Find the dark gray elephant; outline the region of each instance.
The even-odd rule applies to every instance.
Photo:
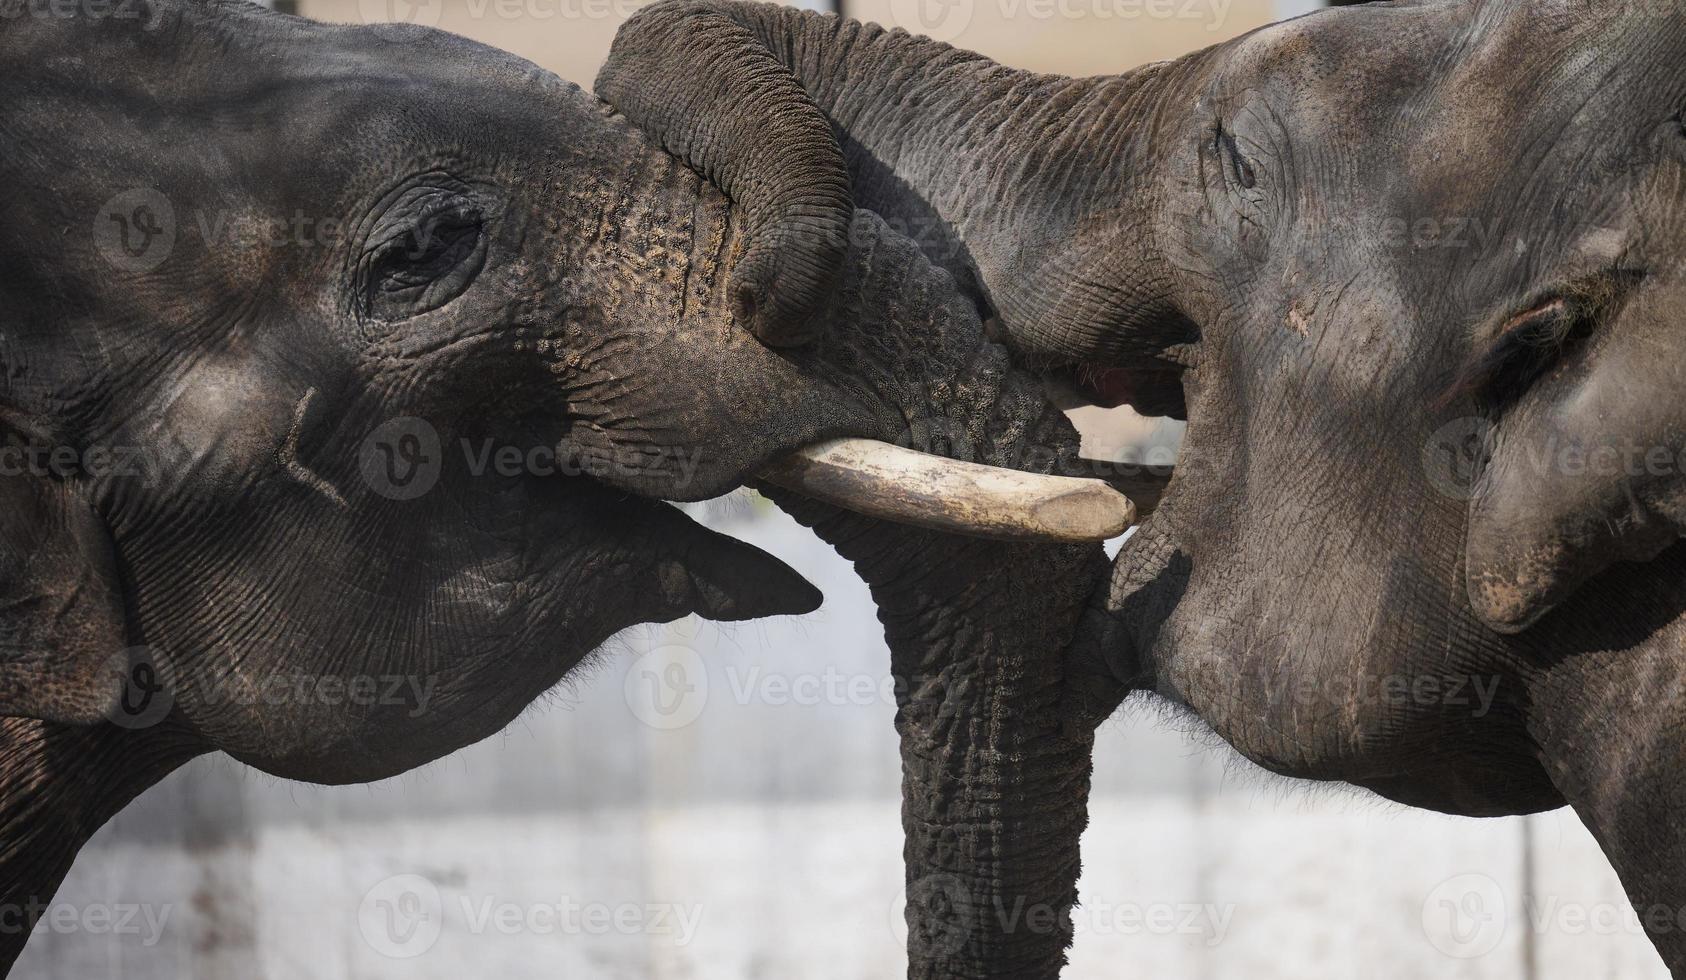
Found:
[[[1495,816],[1572,805],[1603,846],[1669,967],[1686,975],[1686,935],[1674,926],[1686,896],[1686,550],[1677,543],[1685,521],[1686,377],[1678,351],[1686,272],[1686,11],[1677,2],[1581,5],[1542,0],[1376,4],[1322,12],[1121,76],[1073,79],[1020,72],[921,38],[779,8],[720,0],[682,0],[650,7],[625,29],[598,90],[775,225],[788,188],[813,181],[798,166],[737,138],[749,127],[803,126],[815,113],[837,133],[855,201],[914,231],[931,254],[966,278],[1021,352],[1078,375],[1095,399],[1187,418],[1186,444],[1163,503],[1119,555],[1093,648],[1067,665],[1083,723],[1105,715],[1132,689],[1185,704],[1245,756],[1277,774],[1356,783],[1397,801],[1453,813]]]
[[[699,526],[659,499],[700,500],[738,485],[764,464],[815,440],[851,434],[1047,471],[1075,454],[1075,435],[1030,376],[1014,371],[950,279],[870,213],[852,216],[826,303],[806,320],[802,349],[774,352],[742,328],[783,309],[757,266],[782,252],[721,195],[586,94],[509,55],[426,29],[323,26],[236,2],[151,3],[144,21],[31,5],[0,36],[0,181],[15,206],[0,233],[0,422],[6,434],[0,513],[0,798],[0,900],[34,920],[87,837],[130,799],[189,758],[215,749],[280,776],[335,784],[394,775],[497,731],[620,628],[694,613],[725,620],[810,611],[820,595],[778,560]],[[910,791],[922,794],[952,755],[967,757],[968,786],[917,803],[1002,836],[1023,832],[1015,807],[1042,789],[996,761],[1028,748],[1086,780],[1087,732],[1064,733],[1054,710],[1060,653],[1106,567],[1097,546],[995,543],[886,525],[784,494],[785,501],[854,560],[879,597],[899,673]],[[11,912],[0,949],[8,965],[28,935]],[[913,904],[942,902],[948,879],[933,879]]]

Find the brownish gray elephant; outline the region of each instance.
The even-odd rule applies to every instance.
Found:
[[[788,204],[794,188],[852,182],[852,204],[880,212],[958,276],[1026,359],[1074,376],[1095,400],[1188,419],[1181,459],[1161,506],[1120,552],[1089,648],[1069,662],[1074,725],[1104,717],[1132,690],[1186,705],[1247,758],[1284,776],[1351,782],[1405,803],[1457,814],[1500,815],[1572,805],[1603,846],[1667,964],[1686,975],[1686,933],[1675,926],[1686,896],[1686,549],[1686,374],[1678,349],[1686,277],[1686,11],[1675,1],[1583,5],[1550,0],[1378,3],[1311,14],[1178,59],[1113,76],[1076,79],[1018,71],[923,38],[783,8],[724,0],[671,0],[629,22],[598,82],[598,92],[734,193],[759,226],[837,224],[844,213]],[[952,965],[955,975],[987,975],[1011,954],[1041,949],[1015,977],[1056,973],[1059,953],[998,923],[999,944]],[[744,133],[812,130],[790,159]],[[840,141],[833,160],[810,149],[827,132]]]
[[[849,216],[822,309],[807,311],[803,348],[774,352],[751,335],[790,270],[777,259],[791,246],[585,93],[516,58],[433,30],[321,25],[240,3],[169,0],[140,20],[29,8],[0,34],[0,179],[15,207],[0,234],[0,449],[0,900],[9,911],[0,954],[9,965],[34,921],[86,838],[138,793],[193,756],[218,750],[274,775],[331,784],[398,774],[499,730],[622,627],[695,613],[723,621],[812,610],[821,596],[779,560],[697,525],[665,502],[717,496],[798,447],[839,436],[868,437],[1020,468],[1052,470],[1074,457],[1075,435],[1033,378],[1014,370],[946,275],[869,212]],[[1087,732],[1064,733],[1054,710],[1060,652],[1105,568],[1098,546],[999,543],[894,527],[786,494],[783,499],[855,562],[878,596],[899,675],[910,793],[1001,838],[1038,830],[1014,822],[1022,770],[981,764],[1030,749],[1086,780]],[[964,787],[926,793],[950,753],[982,749]],[[867,479],[873,511],[898,494]],[[837,475],[784,468],[786,483]]]

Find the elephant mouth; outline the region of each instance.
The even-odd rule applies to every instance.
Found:
[[[1136,510],[1130,499],[1101,480],[1036,474],[939,457],[869,439],[845,438],[820,442],[780,457],[756,469],[755,477],[798,494],[871,517],[950,533],[1010,540],[1054,542],[1103,541],[1121,534],[1135,521]],[[719,622],[798,614],[814,611],[823,599],[818,589],[774,555],[698,524],[673,504],[658,500],[642,500],[647,513],[641,523],[669,555],[657,573],[664,609],[693,611]]]
[[[664,556],[654,576],[665,608],[670,613],[693,612],[715,621],[740,621],[778,615],[800,615],[816,610],[824,599],[820,591],[786,563],[763,550],[702,525],[674,505],[660,501],[647,501],[648,518],[640,523],[659,543]]]
[[[1097,363],[1080,363],[1070,368],[1064,380],[1078,397],[1088,404],[1110,409],[1130,403],[1136,394],[1132,374],[1124,369]]]
[[[862,437],[821,441],[756,466],[750,477],[868,517],[950,533],[998,539],[1068,543],[1106,540],[1122,534],[1135,520],[1137,510],[1129,498],[1101,480],[1036,474],[945,458]],[[657,556],[651,574],[659,614],[674,617],[693,612],[718,622],[810,613],[824,601],[820,591],[782,560],[754,546],[704,526],[671,502],[582,474],[571,478],[570,494],[589,493],[601,509],[598,521],[631,530],[636,550]]]

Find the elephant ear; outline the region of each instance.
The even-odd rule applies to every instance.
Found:
[[[119,698],[128,658],[126,624],[113,547],[105,525],[74,484],[30,463],[41,455],[27,452],[28,443],[10,434],[5,443],[6,464],[0,473],[0,714],[68,723],[93,723],[108,719]]]
[[[731,275],[735,318],[768,346],[795,346],[812,340],[813,315],[835,284],[843,262],[853,210],[848,168],[831,123],[790,71],[748,28],[731,20],[720,6],[703,0],[670,0],[641,10],[622,27],[594,86],[598,95],[638,122],[641,128],[715,184],[747,215],[747,244]]]

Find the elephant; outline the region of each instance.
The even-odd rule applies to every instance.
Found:
[[[1508,815],[1571,806],[1600,843],[1669,969],[1686,976],[1686,937],[1672,925],[1686,898],[1686,656],[1686,548],[1682,548],[1686,389],[1674,349],[1686,287],[1686,14],[1678,3],[1578,5],[1549,0],[1423,0],[1322,10],[1165,63],[1082,80],[1023,72],[903,31],[735,0],[663,0],[629,21],[597,81],[597,92],[774,227],[794,188],[825,185],[802,167],[842,159],[854,206],[875,210],[950,269],[1026,363],[1068,378],[1094,401],[1187,420],[1185,443],[1161,502],[1116,557],[1109,586],[1064,662],[1068,724],[1093,725],[1135,692],[1188,710],[1247,759],[1280,776],[1355,784],[1396,802],[1458,815]],[[743,135],[785,127],[833,137],[839,153],[786,158]],[[822,293],[792,276],[791,310]],[[836,222],[808,199],[790,220]],[[1018,976],[1055,976],[1052,954]]]
[[[587,93],[513,56],[425,27],[323,25],[234,0],[157,0],[142,20],[32,4],[0,35],[0,181],[17,205],[0,234],[0,430],[0,901],[34,923],[87,837],[133,798],[191,758],[216,751],[278,777],[336,785],[396,775],[498,731],[625,627],[695,614],[723,621],[807,612],[822,596],[778,559],[698,525],[666,501],[697,501],[755,481],[853,561],[877,597],[894,660],[912,826],[998,877],[1049,862],[1009,863],[1012,841],[1040,833],[1042,815],[1076,840],[1091,733],[1067,730],[1057,709],[1062,658],[1108,568],[1098,543],[973,536],[909,527],[837,509],[846,492],[807,493],[790,453],[843,436],[964,458],[948,466],[999,466],[1050,474],[1075,464],[1076,434],[1033,375],[1014,366],[950,277],[870,211],[852,214],[823,305],[805,310],[801,345],[769,346],[789,334],[785,229],[749,224],[742,209]],[[923,876],[909,907],[949,909],[950,879]],[[0,965],[14,962],[30,930],[0,929]],[[894,479],[855,487],[878,515]],[[966,942],[940,930],[943,918],[915,938],[943,949]],[[1049,504],[1067,516],[1068,484],[1051,475]],[[776,462],[795,491],[757,481]],[[1034,773],[1003,762],[1021,754],[1046,763]]]

